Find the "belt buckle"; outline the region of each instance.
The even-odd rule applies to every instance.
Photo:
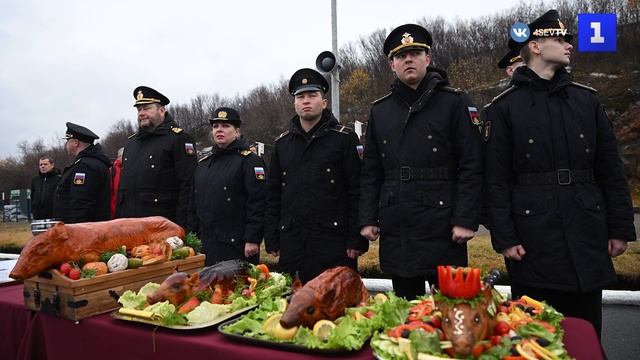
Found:
[[[400,167],[400,181],[410,181],[411,179],[411,168],[407,166],[402,166],[404,167]]]
[[[561,169],[557,170],[557,180],[559,185],[570,185],[572,182],[571,172],[570,169]]]

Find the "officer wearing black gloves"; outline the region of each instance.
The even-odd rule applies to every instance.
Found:
[[[110,212],[111,177],[109,171],[110,161],[99,144],[93,144],[94,140],[99,139],[97,135],[85,127],[72,123],[66,122],[67,129],[64,139],[66,139],[65,149],[68,154],[75,156],[73,162],[65,168],[55,193],[53,217],[67,223],[75,223],[110,220]]]
[[[431,285],[437,282],[436,265],[449,265],[466,266],[468,261],[466,242],[473,237],[478,226],[482,185],[481,139],[478,129],[480,122],[478,112],[463,91],[448,86],[447,75],[444,71],[430,67],[432,38],[428,31],[419,25],[407,24],[394,29],[387,37],[383,51],[397,77],[390,94],[374,102],[368,121],[362,173],[360,207],[361,234],[372,241],[380,237],[380,263],[382,271],[391,274],[395,293],[409,299],[425,294],[425,277]]]
[[[214,144],[212,154],[200,160],[194,175],[193,190],[189,206],[189,228],[197,233],[202,240],[207,266],[224,260],[241,259],[257,264],[259,260],[259,251],[263,236],[266,183],[264,164],[262,160],[250,150],[248,144],[240,138],[241,119],[237,111],[227,107],[222,107],[215,110],[214,115],[210,120]]]
[[[329,84],[321,74],[311,69],[301,69],[294,73],[289,82],[289,91],[294,98],[294,105],[297,115],[291,119],[289,129],[277,138],[269,169],[268,194],[265,228],[265,239],[267,251],[279,257],[279,266],[281,270],[300,277],[301,281],[306,282],[330,267],[344,265],[357,269],[357,257],[368,250],[368,242],[359,235],[357,222],[360,172],[361,162],[359,155],[362,151],[355,132],[339,123],[327,108],[327,100],[323,97],[329,89]]]
[[[116,208],[116,218],[130,217],[163,216],[184,227],[187,225],[187,205],[191,190],[192,178],[197,162],[195,143],[193,137],[179,128],[166,108],[169,103],[169,99],[154,89],[141,85],[134,90],[133,95],[136,100],[134,105],[137,109],[139,129],[137,133],[129,137],[124,150],[120,183]]]
[[[571,36],[560,20],[557,11],[551,10],[529,24],[531,36],[522,46],[520,53],[527,66],[518,68],[512,79],[512,85],[485,108],[487,116],[483,133],[486,143],[485,172],[491,221],[491,236],[494,249],[503,254],[511,278],[513,297],[528,295],[548,302],[565,315],[588,319],[600,333],[602,287],[616,279],[611,258],[624,253],[628,242],[636,239],[631,201],[611,124],[594,89],[574,82],[564,68],[569,64],[572,49]]]

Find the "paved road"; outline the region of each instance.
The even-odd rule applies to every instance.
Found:
[[[640,306],[606,305],[603,309],[603,314],[602,343],[609,360],[619,360],[636,359],[640,358]]]

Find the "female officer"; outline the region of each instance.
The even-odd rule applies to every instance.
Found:
[[[226,260],[235,259],[243,259],[256,264],[259,260],[259,250],[263,235],[264,208],[265,202],[265,173],[263,160],[248,149],[248,145],[240,137],[241,120],[237,111],[227,107],[221,107],[215,110],[214,115],[210,120],[214,145],[211,154],[200,160],[195,172],[191,200],[189,206],[189,228],[201,238],[207,266]]]

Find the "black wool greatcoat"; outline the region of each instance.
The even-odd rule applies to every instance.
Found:
[[[279,265],[280,269],[293,275],[297,274],[304,283],[329,268],[344,265],[357,269],[356,259],[347,258],[346,249],[355,249],[365,252],[368,248],[368,241],[360,236],[357,221],[360,171],[361,163],[359,155],[361,148],[356,135],[352,130],[339,124],[329,110],[324,110],[321,120],[312,136],[303,133],[298,115],[292,119],[289,130],[277,138],[269,169],[265,238],[267,251],[280,251]]]
[[[418,88],[418,99],[410,105],[401,95],[403,84],[396,80],[389,95],[373,103],[368,121],[361,181],[360,214],[360,226],[375,225],[380,227],[380,264],[383,271],[400,277],[435,276],[436,265],[467,266],[467,245],[452,242],[452,226],[457,225],[472,230],[477,230],[481,201],[482,173],[481,138],[478,130],[479,120],[477,111],[464,91],[449,87],[445,72],[434,68],[428,68],[427,74]]]
[[[53,217],[67,223],[75,223],[111,220],[110,206],[111,190],[110,160],[104,153],[100,145],[96,144],[88,147],[79,153],[71,164],[65,168],[57,187],[53,203]]]
[[[505,260],[513,282],[527,286],[573,292],[585,292],[601,288],[615,279],[615,272],[608,251],[608,239],[636,240],[631,201],[611,124],[594,90],[571,81],[569,74],[563,69],[558,70],[551,80],[544,80],[527,67],[520,67],[512,79],[513,85],[486,107],[486,120],[484,134],[486,144],[485,163],[492,241],[494,249],[499,252],[514,245],[522,245],[527,253],[521,261]],[[545,184],[526,183],[523,177],[537,177],[542,173],[558,174]],[[592,174],[577,181],[568,178],[569,172]]]
[[[266,195],[266,178],[264,162],[260,157],[248,150],[248,145],[241,140],[236,140],[224,149],[214,148],[213,153],[199,162],[194,175],[192,196],[189,205],[189,228],[197,234],[202,241],[207,266],[226,260],[243,259],[257,264],[260,255],[244,258],[244,248],[246,242],[261,244],[263,237],[265,201]]]
[[[187,227],[187,207],[191,190],[192,178],[197,162],[195,143],[192,136],[184,132],[173,120],[170,114],[166,113],[165,121],[152,132],[140,131],[130,137],[125,145],[122,163],[122,169],[116,208],[116,218],[132,217],[163,216],[183,227]]]

